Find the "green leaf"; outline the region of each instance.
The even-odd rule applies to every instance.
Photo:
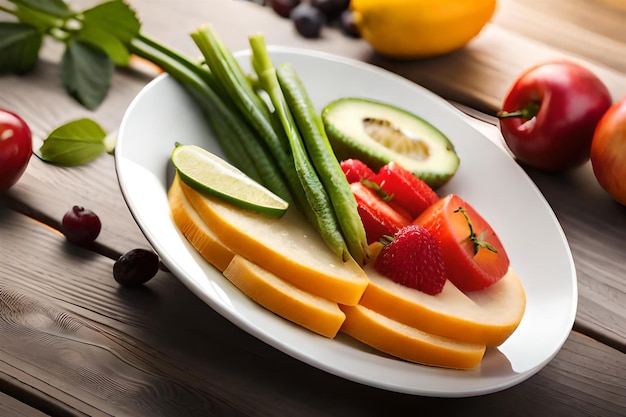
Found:
[[[67,123],[54,129],[44,141],[42,146],[40,147],[38,155],[45,161],[65,166],[75,166],[85,164],[95,159],[106,150],[105,143],[106,131],[96,122],[87,118],[82,118]]]
[[[9,0],[14,4],[18,5],[18,10],[20,6],[22,6],[40,11],[54,16],[64,18],[68,18],[75,14],[74,13],[63,0]]]
[[[43,34],[48,32],[51,28],[58,28],[63,26],[65,19],[54,16],[42,11],[18,5],[15,10],[15,15],[21,23],[27,24],[35,27]]]
[[[61,83],[69,94],[85,107],[92,110],[99,106],[106,96],[111,85],[114,69],[114,63],[105,52],[85,42],[78,40],[72,40],[67,43],[67,48],[62,59],[60,69]]]
[[[134,11],[124,2],[120,0],[113,0],[98,5],[90,9],[84,11],[82,15],[83,25],[81,30],[78,34],[79,38],[94,45],[106,52],[115,64],[124,66],[128,65],[130,54],[125,46],[140,33],[140,23]]]
[[[7,22],[0,22],[0,74],[23,74],[29,72],[35,66],[42,43],[43,36],[35,27],[21,23]]]
[[[105,52],[116,65],[127,66],[130,59],[130,54],[124,43],[101,27],[85,25],[77,35],[80,40],[90,44],[95,47],[100,49]]]
[[[83,23],[84,27],[97,28],[115,37],[125,44],[129,42],[139,34],[140,28],[140,23],[134,11],[122,0],[112,0],[96,6],[83,12]]]

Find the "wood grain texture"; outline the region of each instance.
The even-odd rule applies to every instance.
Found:
[[[500,0],[500,6],[494,20],[494,24],[517,34],[555,48],[591,62],[598,63],[623,75],[626,71],[626,59],[623,54],[626,43],[626,32],[623,27],[626,20],[626,3],[622,1],[622,8],[601,0],[560,0],[547,2],[539,0]]]
[[[621,390],[626,378],[626,357],[617,351],[576,333],[572,334],[563,349],[549,365],[529,380],[504,392],[476,398],[447,400],[398,394],[356,384],[315,369],[283,354],[243,332],[212,311],[169,274],[161,273],[144,288],[133,290],[119,288],[110,276],[111,261],[69,245],[57,234],[12,211],[2,210],[0,216],[3,240],[14,249],[0,253],[0,333],[3,337],[0,347],[0,382],[6,385],[14,378],[30,388],[30,396],[42,400],[48,397],[59,403],[55,410],[67,409],[90,415],[114,415],[118,416],[227,415],[371,416],[435,406],[449,413],[461,406],[470,415],[476,415],[485,409],[505,415],[619,416],[625,405]],[[26,266],[17,255],[25,250],[34,253]]]
[[[626,352],[626,266],[626,207],[618,204],[598,185],[593,175],[590,163],[565,175],[556,176],[529,170],[530,176],[544,194],[555,212],[564,230],[572,251],[578,274],[579,304],[577,319],[578,324],[588,330],[592,329],[596,336],[610,343],[622,352]]]
[[[28,405],[0,391],[0,415],[7,417],[43,417],[47,415],[39,410]]]

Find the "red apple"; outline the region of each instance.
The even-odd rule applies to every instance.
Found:
[[[0,109],[0,192],[8,189],[18,181],[25,171],[29,162],[32,152],[32,137],[30,129],[24,120],[17,115],[4,109]]]
[[[626,95],[621,100],[613,104],[604,115],[597,126],[592,142],[590,155],[593,171],[600,185],[614,198],[621,204],[626,205]]]
[[[589,160],[591,143],[596,125],[612,102],[610,92],[601,80],[588,69],[572,62],[558,61],[537,65],[522,73],[506,94],[501,111],[498,115],[500,119],[500,128],[507,145],[518,161],[528,166],[542,170],[556,172],[571,169],[581,165]]]

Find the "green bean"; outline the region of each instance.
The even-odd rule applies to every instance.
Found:
[[[261,35],[254,35],[249,38],[253,54],[253,64],[262,86],[269,96],[274,108],[275,113],[281,122],[290,145],[298,177],[303,187],[310,206],[315,215],[315,224],[317,229],[330,248],[345,261],[349,259],[350,255],[343,236],[340,231],[339,225],[329,197],[308,155],[300,134],[279,84],[276,69],[269,58],[264,39]]]
[[[241,68],[233,57],[231,52],[224,46],[217,34],[211,26],[203,26],[191,33],[191,37],[197,45],[205,59],[207,64],[227,93],[231,98],[241,113],[261,136],[283,165],[289,165],[285,162],[288,158],[285,138],[280,136],[273,128],[270,113],[265,104],[256,93]]]
[[[357,209],[357,203],[346,178],[327,137],[322,120],[292,64],[287,62],[279,65],[277,69],[278,80],[303,140],[310,159],[322,183],[328,194],[350,253],[358,263],[364,264],[369,255],[369,250],[365,230]]]

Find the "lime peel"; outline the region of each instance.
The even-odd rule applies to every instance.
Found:
[[[281,217],[288,209],[289,203],[258,182],[253,179],[237,168],[218,156],[196,145],[185,145],[177,144],[171,155],[171,160],[182,181],[193,189],[208,196],[215,197],[239,207],[273,217]]]

